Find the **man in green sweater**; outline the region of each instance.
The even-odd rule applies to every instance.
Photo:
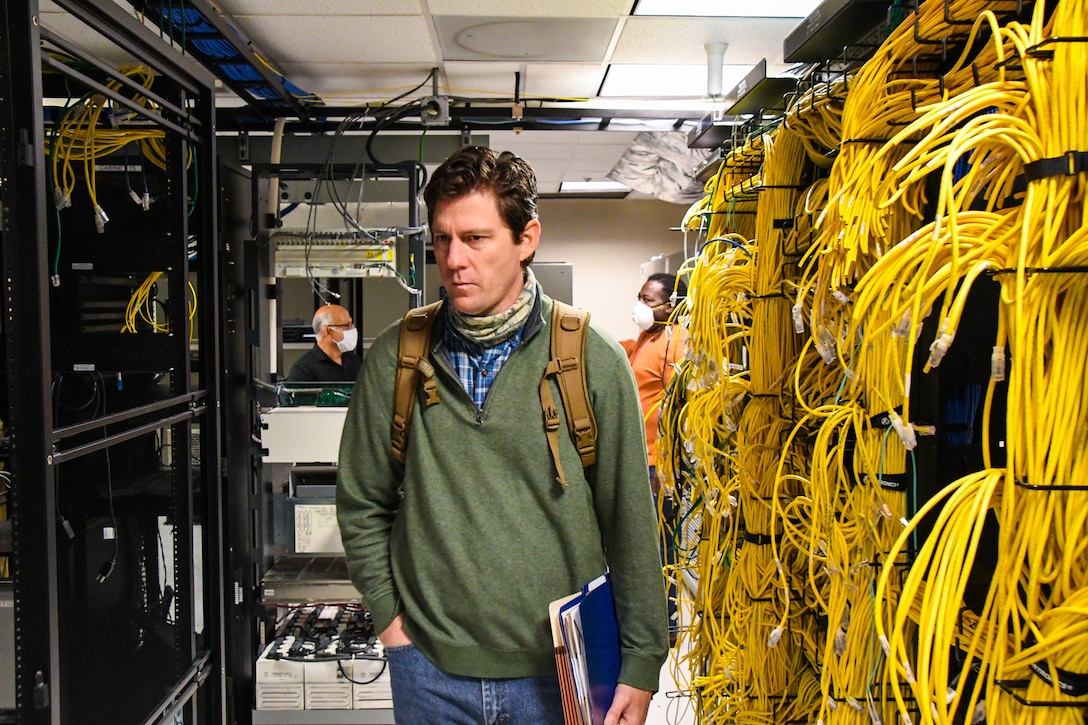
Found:
[[[643,724],[668,648],[665,594],[652,500],[646,481],[646,446],[637,390],[623,350],[609,335],[590,325],[583,362],[598,431],[595,464],[584,469],[571,437],[560,431],[560,460],[568,485],[558,483],[541,411],[540,383],[549,359],[552,300],[544,295],[529,268],[540,238],[535,173],[521,158],[480,147],[464,147],[439,166],[424,191],[436,259],[448,298],[434,323],[430,345],[440,404],[414,406],[405,463],[397,463],[391,452],[391,424],[398,353],[398,326],[383,331],[371,346],[352,397],[341,442],[337,499],[339,521],[351,577],[374,621],[388,658],[397,723],[563,723],[547,605],[609,570],[620,633],[621,671],[606,725]]]

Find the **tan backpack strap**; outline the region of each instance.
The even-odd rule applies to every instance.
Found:
[[[541,380],[540,387],[540,394],[546,433],[557,475],[556,479],[558,483],[564,487],[568,485],[560,460],[558,433],[560,425],[560,419],[548,381],[549,376],[556,376],[560,368],[557,360],[553,359],[549,363]]]
[[[428,407],[439,402],[436,382],[434,378],[435,371],[428,358],[431,333],[435,319],[442,303],[438,301],[429,305],[411,310],[402,320],[399,333],[398,360],[394,391],[394,407],[392,421],[392,455],[399,463],[404,464],[410,429],[410,423],[416,397],[417,380],[421,374],[424,378],[423,387],[427,396],[426,403]]]
[[[589,312],[555,301],[553,305],[551,340],[551,360],[548,365],[541,388],[541,398],[549,440],[560,483],[566,485],[559,461],[557,436],[558,416],[551,394],[546,382],[548,376],[553,375],[557,378],[571,438],[579,454],[583,468],[595,464],[597,429],[592,407],[589,400],[584,360],[585,346],[589,323]]]

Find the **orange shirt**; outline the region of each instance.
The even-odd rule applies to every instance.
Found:
[[[645,425],[649,466],[656,466],[654,449],[658,431],[659,406],[654,408],[663,399],[665,388],[675,372],[674,364],[685,356],[687,330],[673,324],[662,329],[642,332],[636,340],[625,340],[620,342],[627,353],[638,388],[643,416],[650,415]]]

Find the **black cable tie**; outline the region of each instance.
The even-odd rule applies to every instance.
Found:
[[[870,427],[884,429],[892,427],[892,422],[889,413],[885,411],[869,418],[868,423]],[[896,406],[895,411],[898,415],[902,413],[902,406]]]
[[[903,475],[881,474],[876,478],[882,488],[891,491],[900,491],[904,490],[907,483],[907,478]]]
[[[1056,683],[1045,659],[1028,664],[1032,673],[1051,686],[1056,684],[1062,694],[1071,697],[1080,697],[1088,695],[1088,674],[1074,672],[1053,666],[1053,670],[1057,677]],[[1032,647],[1037,643],[1033,633],[1029,631],[1023,643],[1025,649]]]
[[[1055,267],[1026,267],[1022,270],[1026,275],[1037,274],[1079,274],[1088,273],[1088,265],[1071,265],[1073,266]],[[1017,268],[1005,268],[994,270],[988,270],[989,276],[996,276],[1009,274],[1013,274],[1019,271]]]
[[[1024,171],[1027,181],[1033,181],[1053,176],[1068,175],[1074,175],[1088,171],[1088,152],[1078,151],[1066,151],[1063,155],[1056,157],[1041,159],[1025,164]]]
[[[1040,491],[1088,491],[1088,485],[1078,484],[1032,484],[1025,481],[1018,480],[1014,482],[1017,487],[1029,490]]]
[[[769,534],[752,533],[752,532],[746,530],[744,533],[745,540],[750,543],[757,545],[768,545],[772,543],[776,543],[781,541],[782,535],[773,536]]]

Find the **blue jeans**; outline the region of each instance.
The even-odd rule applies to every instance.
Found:
[[[385,649],[389,669],[395,720],[398,725],[438,724],[449,725],[562,725],[564,721],[558,676],[503,679],[481,679],[448,674],[436,667],[412,644]]]

